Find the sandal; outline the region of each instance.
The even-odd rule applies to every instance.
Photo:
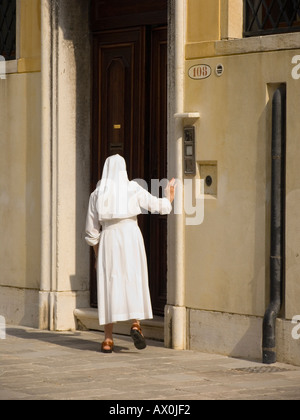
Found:
[[[101,350],[104,353],[112,353],[114,346],[114,344],[112,340],[111,339],[107,339],[102,343]],[[105,349],[104,347],[109,347],[109,349]]]
[[[139,323],[135,322],[132,325],[130,333],[134,343],[135,347],[140,350],[144,349],[147,347],[146,343],[145,338],[142,333],[142,331]]]

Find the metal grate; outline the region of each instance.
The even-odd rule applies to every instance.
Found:
[[[300,31],[300,0],[244,0],[244,37],[293,32]]]
[[[239,373],[247,373],[251,374],[252,373],[260,374],[269,373],[273,373],[288,372],[294,370],[292,369],[282,368],[274,366],[251,366],[253,367],[239,368],[233,369],[234,372]]]
[[[0,0],[0,54],[7,60],[11,60],[16,59],[16,0]]]

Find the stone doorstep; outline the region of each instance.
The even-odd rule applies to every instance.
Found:
[[[89,330],[104,331],[103,326],[99,326],[98,315],[97,309],[91,308],[82,308],[80,309],[75,309],[74,313],[77,323],[77,329],[82,330]],[[160,341],[164,341],[164,317],[154,317],[154,319],[141,321],[141,325],[143,330],[143,333],[146,338]],[[125,321],[114,324],[114,333],[124,335],[130,335],[131,321]]]

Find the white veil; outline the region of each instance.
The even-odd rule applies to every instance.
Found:
[[[129,182],[124,158],[119,155],[113,155],[106,159],[103,170],[102,177],[97,186],[97,208],[99,219],[99,221],[105,220],[129,218],[142,213],[138,200],[138,185],[134,182]]]

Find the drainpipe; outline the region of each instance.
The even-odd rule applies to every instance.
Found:
[[[286,133],[286,85],[281,85],[275,92],[273,97],[272,124],[272,175],[271,198],[271,245],[270,268],[270,303],[263,320],[263,364],[269,364],[276,363],[276,320],[279,314],[282,304],[282,294],[284,274],[284,245],[285,223],[285,155]]]

